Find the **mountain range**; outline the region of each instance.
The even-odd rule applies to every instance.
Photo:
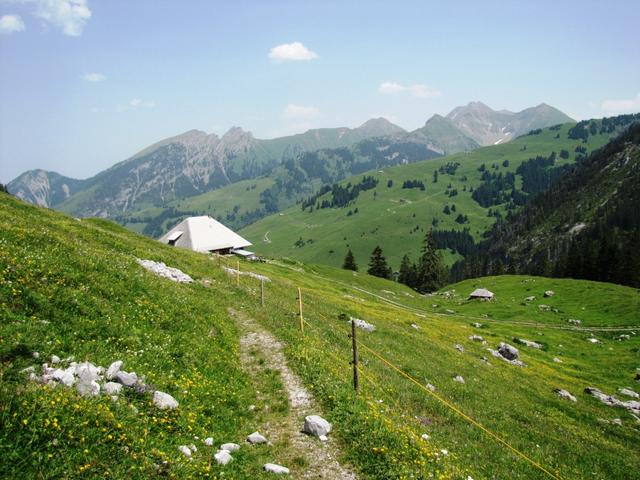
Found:
[[[300,162],[305,153],[321,151],[325,153],[306,158],[307,162],[323,162],[338,155],[340,165],[325,180],[335,181],[354,173],[378,166],[408,163],[507,141],[534,129],[573,121],[554,107],[543,104],[519,112],[495,111],[480,102],[473,102],[457,108],[445,117],[434,115],[419,129],[409,132],[383,118],[372,119],[356,128],[327,128],[310,130],[301,134],[267,140],[256,139],[251,133],[235,126],[221,136],[194,130],[157,142],[124,161],[85,180],[78,180],[42,170],[29,170],[6,185],[9,191],[21,199],[43,206],[57,208],[79,216],[115,217],[148,207],[162,207],[173,200],[187,198],[242,181],[267,176],[289,175],[286,161]],[[312,182],[300,189],[301,193],[313,187]],[[292,198],[281,203],[287,206]],[[310,181],[320,178],[311,176]]]

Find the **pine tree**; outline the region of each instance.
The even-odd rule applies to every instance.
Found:
[[[358,269],[357,265],[355,261],[354,256],[351,250],[352,249],[349,249],[345,257],[344,262],[342,268],[348,270],[357,271]]]
[[[417,266],[417,270],[416,289],[422,293],[427,293],[435,291],[443,285],[446,278],[446,270],[440,254],[437,249],[432,231],[429,231],[425,237],[422,249],[422,253]]]
[[[416,285],[416,276],[417,278],[416,266],[410,259],[408,255],[405,254],[402,259],[399,270],[398,282],[402,283],[414,289]]]
[[[385,258],[382,254],[382,250],[378,245],[373,250],[369,264],[369,269],[366,271],[371,275],[388,279],[391,277],[391,268],[388,266]]]

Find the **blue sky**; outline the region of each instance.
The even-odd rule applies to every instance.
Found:
[[[41,168],[80,178],[90,176],[156,141],[193,128],[222,134],[231,126],[240,126],[262,139],[318,127],[357,126],[372,117],[384,116],[408,130],[421,126],[434,113],[446,114],[456,106],[478,99],[497,109],[519,110],[545,101],[577,119],[640,111],[640,1],[435,2],[259,1],[79,0],[0,0],[0,182],[7,182],[27,169]]]

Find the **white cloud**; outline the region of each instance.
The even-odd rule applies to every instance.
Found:
[[[16,15],[5,15],[0,18],[0,34],[9,34],[22,31],[25,29],[24,23],[20,16]]]
[[[396,82],[384,82],[379,85],[378,89],[379,93],[386,94],[408,93],[416,97],[423,98],[433,98],[441,95],[441,92],[424,84],[403,85]]]
[[[118,105],[117,110],[119,112],[123,112],[131,110],[140,109],[147,109],[154,108],[156,104],[154,101],[145,101],[141,99],[137,98],[132,98],[127,104],[123,105]]]
[[[86,0],[20,0],[22,3],[34,5],[34,15],[43,20],[48,24],[52,25],[61,29],[65,35],[72,36],[80,36],[85,25],[91,16],[91,12],[89,8]]]
[[[282,44],[272,48],[267,56],[276,62],[293,61],[309,61],[318,58],[317,54],[309,49],[299,42],[295,42],[287,44]]]
[[[103,74],[93,72],[95,73],[88,73],[83,75],[82,78],[87,81],[92,82],[100,82],[106,80],[106,76]]]
[[[608,115],[616,115],[626,113],[630,113],[640,111],[640,92],[635,98],[627,99],[614,99],[604,100],[601,106],[603,111]]]
[[[320,113],[319,109],[313,106],[304,106],[292,104],[288,104],[285,108],[283,113],[284,117],[288,120],[310,120],[317,117]]]

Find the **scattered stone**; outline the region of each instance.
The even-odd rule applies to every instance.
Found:
[[[435,391],[436,389],[436,387],[430,383],[427,383],[426,388],[431,391]]]
[[[624,334],[620,334],[618,338],[618,341],[628,340],[630,339],[630,335]]]
[[[581,320],[577,319],[568,318],[567,322],[574,325],[580,325],[582,323]]]
[[[455,343],[454,348],[457,350],[462,353],[464,353],[464,347],[460,344],[456,344]]]
[[[546,298],[551,297],[555,295],[555,292],[552,290],[548,290],[544,292],[544,297]]]
[[[235,443],[226,443],[220,446],[220,450],[225,450],[229,452],[234,452],[239,450],[241,446]]]
[[[483,326],[483,324],[476,322],[471,324],[473,325],[471,326],[474,326],[476,328],[482,328]]]
[[[472,335],[467,338],[472,341],[485,342],[484,338],[482,336],[478,335]]]
[[[587,387],[584,391],[588,394],[592,395],[606,405],[611,406],[624,408],[636,414],[640,413],[640,402],[634,400],[628,401],[623,402],[616,398],[617,397],[607,395],[598,389],[594,387]]]
[[[123,364],[124,363],[120,360],[119,360],[112,363],[107,370],[105,375],[106,379],[110,380],[114,379],[116,375],[120,370]]]
[[[100,370],[96,366],[89,362],[84,362],[75,365],[74,369],[75,371],[75,375],[79,377],[85,374],[89,379],[89,375],[92,381],[98,381],[100,378]]]
[[[448,456],[449,453],[448,450],[444,449],[441,449],[440,451],[444,456]]]
[[[35,371],[35,366],[30,366],[25,368],[21,370],[20,369],[20,373],[26,374],[29,373],[34,373]]]
[[[332,430],[332,425],[327,421],[321,417],[317,415],[310,415],[305,418],[303,429],[304,433],[318,437],[322,435],[326,435]]]
[[[163,410],[165,409],[169,409],[171,410],[177,408],[179,405],[177,401],[170,395],[164,392],[159,391],[155,391],[153,395],[153,401],[154,405]]]
[[[191,450],[188,446],[184,445],[182,445],[178,447],[179,451],[184,454],[184,455],[190,459],[192,458],[192,454]]]
[[[204,444],[207,446],[213,446],[213,439],[212,437],[208,437],[204,440]]]
[[[258,444],[267,443],[267,439],[262,435],[258,432],[256,431],[248,436],[246,440],[250,443],[253,444]]]
[[[214,456],[215,459],[217,463],[224,466],[225,465],[232,461],[232,457],[228,450],[219,450]]]
[[[173,281],[181,283],[190,283],[194,281],[190,276],[178,269],[166,266],[163,262],[156,262],[148,260],[137,259],[137,263],[141,265],[144,268],[162,277],[167,278]]]
[[[563,363],[563,362],[560,358],[556,357],[554,357],[553,360],[555,363]]]
[[[628,396],[632,398],[640,398],[640,394],[628,388],[620,388],[619,387],[618,392],[624,395]]]
[[[133,387],[138,379],[137,374],[134,372],[129,373],[121,370],[116,373],[115,378],[116,381],[127,387]]]
[[[120,394],[123,387],[123,385],[119,383],[113,382],[108,382],[104,384],[104,390],[105,394],[110,395],[116,395]]]
[[[248,410],[251,411],[255,411],[256,407],[256,406],[252,404],[253,405],[249,405]]]
[[[539,305],[538,306],[539,310],[544,311],[550,311],[551,309],[551,307],[549,305],[541,304]]]
[[[421,329],[420,328],[417,324],[413,323],[412,322],[411,327],[417,330]]]
[[[328,437],[325,435],[320,435],[318,438],[319,440],[323,442],[327,442],[328,441]]]
[[[35,351],[33,352],[32,353],[32,357],[35,359],[39,359],[40,355],[39,352]]]
[[[93,379],[94,377],[88,369],[83,369],[79,375],[76,385],[76,389],[79,394],[83,396],[91,395],[94,396],[100,394],[100,385]]]
[[[446,309],[445,312],[445,313],[449,314],[453,314],[457,313],[455,311],[450,309]]]
[[[519,350],[514,347],[506,343],[501,342],[498,349],[499,354],[508,360],[513,360],[518,359],[519,355]]]
[[[463,377],[459,375],[456,376],[452,379],[456,382],[463,384],[465,383],[465,381]]]
[[[287,475],[290,473],[289,469],[283,466],[275,464],[270,463],[266,463],[263,468],[267,472],[277,474],[282,474]]]
[[[426,434],[422,434],[421,437],[423,440],[427,441],[431,438],[430,437],[429,435],[425,433]]]
[[[595,338],[591,337],[593,338],[588,338],[587,341],[593,344],[598,344],[602,343],[599,339]]]
[[[542,349],[543,345],[533,341],[531,341],[524,339],[514,339],[514,341],[516,341],[528,347],[534,348],[537,349]]]
[[[354,323],[356,327],[360,328],[368,332],[373,332],[376,328],[374,325],[367,322],[363,320],[352,317],[351,316],[349,321],[350,323]]]
[[[530,301],[535,301],[536,297],[532,295],[533,296],[529,296],[525,298],[525,301],[532,302]]]
[[[569,392],[567,390],[561,389],[555,389],[554,392],[559,396],[562,398],[569,400],[573,402],[577,402],[577,398]]]
[[[56,355],[52,355],[51,358],[51,363],[55,365],[56,364],[60,363],[61,359]]]
[[[197,448],[194,444],[190,444],[192,445],[189,445],[190,450],[194,453],[197,452]]]

